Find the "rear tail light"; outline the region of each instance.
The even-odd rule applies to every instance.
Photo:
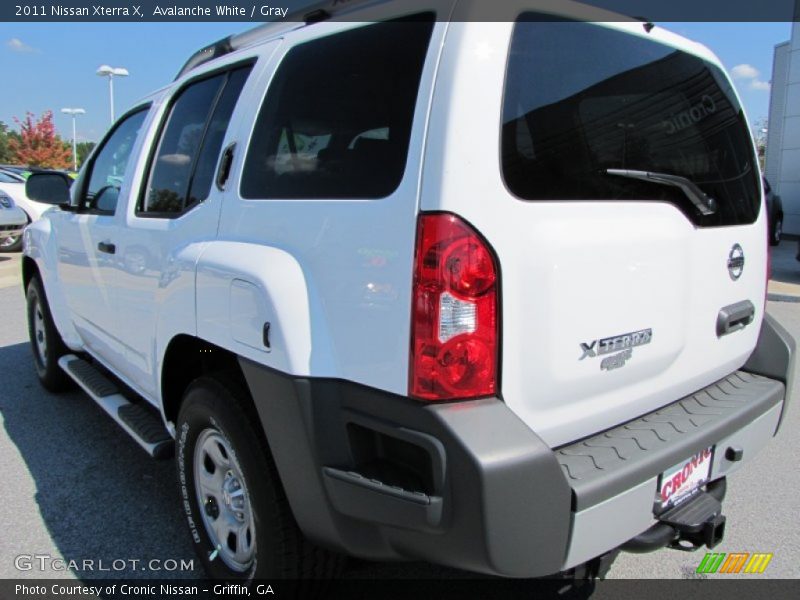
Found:
[[[418,221],[414,270],[409,393],[415,398],[432,401],[474,398],[494,395],[497,391],[498,353],[498,273],[497,262],[492,250],[476,231],[458,217],[450,213],[421,214]]]

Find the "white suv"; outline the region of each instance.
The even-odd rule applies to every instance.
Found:
[[[471,22],[476,2],[452,0],[317,11],[298,22],[267,25],[213,44],[194,55],[173,83],[137,104],[116,123],[89,159],[67,202],[26,229],[23,267],[35,364],[44,387],[55,390],[74,379],[152,456],[176,454],[180,500],[194,544],[210,575],[227,579],[335,573],[340,553],[379,559],[422,559],[490,574],[525,577],[569,571],[601,575],[617,551],[716,545],[725,531],[721,506],[726,477],[774,437],[785,409],[795,342],[764,311],[767,274],[767,221],[754,147],[735,88],[711,51],[659,28],[595,11],[589,22],[576,4],[564,15],[543,14],[527,3],[504,3],[498,23]],[[58,175],[32,175],[28,195],[54,202],[67,188]]]

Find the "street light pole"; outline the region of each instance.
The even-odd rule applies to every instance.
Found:
[[[115,68],[108,65],[101,65],[96,72],[97,75],[103,77],[108,77],[109,87],[110,109],[111,124],[113,124],[115,120],[114,111],[114,103],[113,80],[114,76],[121,77],[130,75],[126,68],[119,67]]]
[[[76,127],[76,117],[80,114],[85,114],[85,110],[82,108],[61,108],[62,113],[71,115],[72,119],[72,142],[73,156],[74,172],[78,170],[77,158]]]
[[[108,77],[109,90],[110,106],[110,115],[111,123],[113,123],[115,119],[114,110],[114,106],[113,83],[113,74],[109,74]]]

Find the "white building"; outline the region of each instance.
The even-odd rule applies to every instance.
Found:
[[[775,46],[766,151],[766,176],[777,193],[782,197],[784,213],[783,232],[800,235],[800,21],[800,2],[796,2],[795,11],[796,15],[792,30],[791,40]]]

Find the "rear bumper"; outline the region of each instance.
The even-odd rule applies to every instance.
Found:
[[[651,527],[658,476],[662,471],[710,445],[723,449],[714,453],[711,479],[725,477],[754,455],[777,431],[785,404],[786,381],[790,381],[795,343],[775,321],[765,318],[758,347],[743,370],[655,412],[578,443],[552,450],[499,399],[427,406],[401,397],[343,381],[293,378],[242,358],[241,362],[295,518],[308,538],[350,554],[375,559],[419,559],[490,574],[524,577],[549,575],[577,565],[619,546]],[[728,446],[743,450],[742,462],[724,458]]]

